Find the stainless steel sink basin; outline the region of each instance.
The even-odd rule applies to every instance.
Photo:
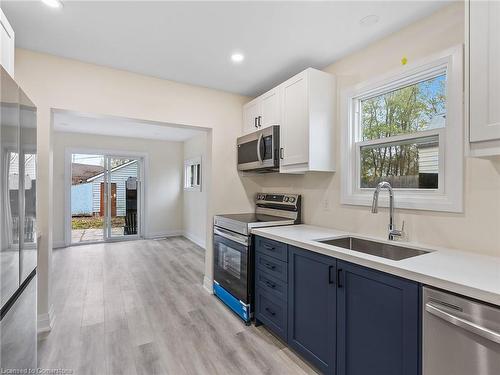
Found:
[[[389,259],[397,261],[425,254],[431,252],[413,248],[395,245],[353,237],[343,237],[343,238],[324,240],[317,240],[317,242],[340,247],[350,250],[364,253]]]

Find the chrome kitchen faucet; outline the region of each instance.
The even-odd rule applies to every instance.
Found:
[[[403,236],[404,222],[403,220],[402,230],[395,229],[394,220],[394,194],[391,184],[385,181],[381,181],[377,186],[374,192],[372,204],[372,213],[378,213],[378,199],[381,189],[387,189],[389,193],[389,213],[390,219],[389,217],[388,238],[390,240],[394,240]]]

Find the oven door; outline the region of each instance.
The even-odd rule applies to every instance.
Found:
[[[250,303],[248,293],[249,258],[248,237],[226,230],[215,227],[214,232],[214,280],[227,291],[235,297],[245,303]]]
[[[247,170],[247,171],[263,169],[270,169],[279,168],[279,126],[272,126],[238,138],[237,145],[238,170]]]

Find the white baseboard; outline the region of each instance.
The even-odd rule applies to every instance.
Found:
[[[38,334],[42,334],[47,333],[51,331],[54,325],[55,321],[55,316],[53,308],[53,305],[51,305],[48,313],[40,314],[37,317],[37,330]]]
[[[204,275],[203,284],[203,288],[210,294],[214,294],[213,289],[213,280],[210,279],[205,276]]]
[[[67,247],[66,243],[63,241],[55,241],[57,242],[53,242],[53,244],[52,248],[55,249],[63,248]]]
[[[149,233],[145,235],[145,239],[157,239],[170,237],[177,236],[183,236],[185,231],[181,230],[170,230],[172,231],[156,232]]]
[[[199,246],[206,250],[206,245],[205,240],[207,239],[201,238],[191,233],[185,232],[184,232],[183,236],[189,240],[193,242]]]

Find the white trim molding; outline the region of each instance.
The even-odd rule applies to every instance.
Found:
[[[213,280],[209,278],[206,276],[204,276],[203,283],[203,288],[210,294],[214,294],[213,287]]]
[[[37,317],[37,333],[40,334],[44,334],[50,332],[54,326],[55,322],[55,317],[53,305],[51,305],[48,313],[40,314]]]
[[[65,241],[55,241],[57,242],[53,242],[53,244],[52,248],[54,249],[58,249],[68,247],[68,245],[66,245]]]
[[[359,188],[359,145],[372,142],[359,142],[359,124],[357,110],[361,99],[400,88],[441,74],[446,73],[446,127],[439,129],[433,129],[414,134],[390,137],[385,142],[402,141],[426,136],[439,138],[439,176],[438,189],[395,189],[396,203],[398,208],[449,212],[463,212],[464,160],[464,94],[463,46],[459,45],[403,67],[384,75],[342,91],[340,104],[341,128],[341,204],[367,206],[372,204],[373,190]],[[384,194],[379,201],[380,206],[388,207],[389,198]]]
[[[201,238],[193,234],[186,231],[185,231],[183,235],[185,238],[193,242],[202,248],[206,250],[206,247],[205,238]]]
[[[148,233],[145,237],[145,239],[159,239],[171,237],[181,236],[185,235],[183,230],[168,230],[170,231],[165,231]]]

